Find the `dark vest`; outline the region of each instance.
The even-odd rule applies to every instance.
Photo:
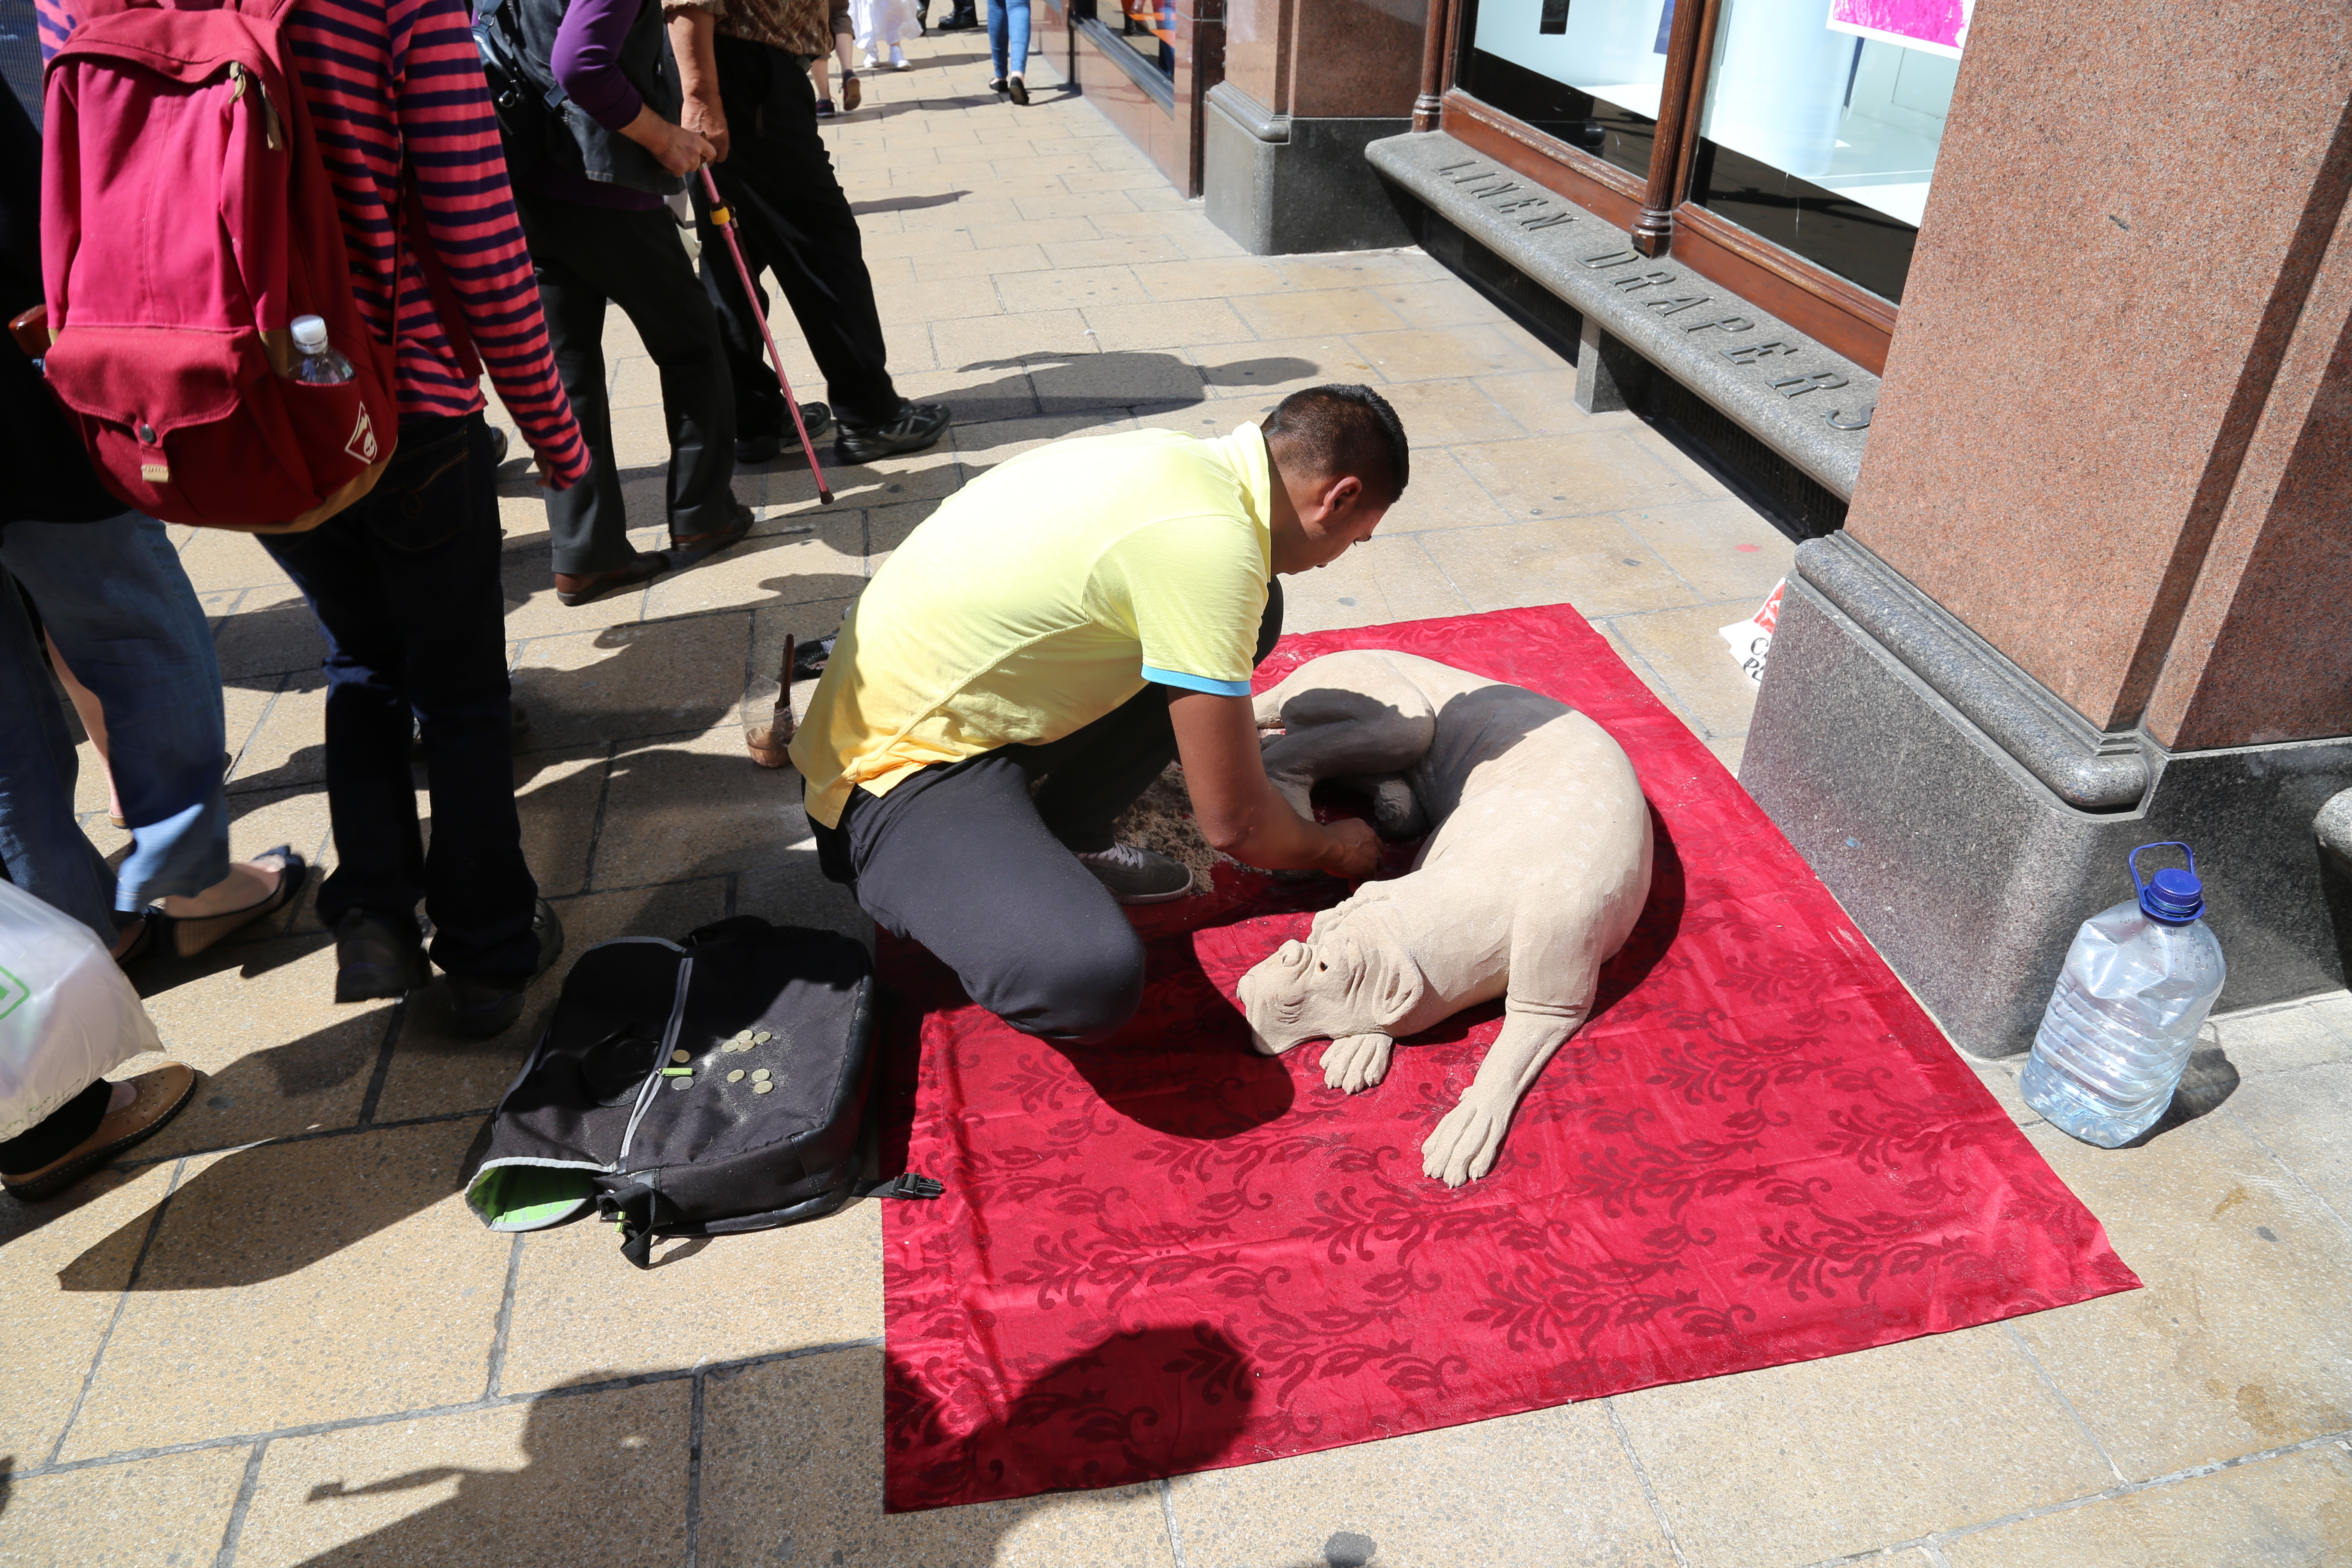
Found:
[[[569,0],[485,0],[475,26],[516,173],[525,172],[541,158],[593,181],[666,196],[686,189],[686,181],[665,171],[652,154],[625,137],[605,129],[565,95],[553,76],[551,58]],[[657,0],[645,0],[619,53],[619,68],[650,108],[674,123],[680,119],[682,93]],[[500,67],[515,79],[511,90],[500,91]]]

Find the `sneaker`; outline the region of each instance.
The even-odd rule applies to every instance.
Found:
[[[734,445],[738,466],[755,466],[774,460],[789,446],[797,450],[797,434],[787,429],[747,437],[739,435]],[[834,418],[830,406],[822,401],[800,404],[800,411],[812,442],[821,439],[833,427]]]
[[[901,47],[894,43],[889,48],[889,62],[892,68],[902,71],[911,68],[911,64],[904,55]]]
[[[447,977],[451,1029],[472,1037],[488,1038],[504,1032],[521,1017],[528,986],[549,970],[563,948],[563,931],[551,904],[542,898],[536,900],[532,927],[541,943],[536,965],[530,974],[519,980]]]
[[[815,100],[814,108],[815,118],[829,118],[836,116],[836,110],[834,100],[828,97],[820,97]]]
[[[859,466],[884,457],[923,450],[937,444],[952,422],[950,411],[942,405],[904,402],[895,418],[886,425],[866,425],[841,418],[835,443],[836,461],[848,466]]]
[[[869,71],[879,69],[880,63],[876,55],[869,51],[864,57],[862,64],[864,68]]]
[[[1077,858],[1122,905],[1141,905],[1171,901],[1184,896],[1192,889],[1192,874],[1183,865],[1155,852],[1122,843],[1104,851],[1077,853]]]
[[[862,85],[855,72],[845,69],[840,83],[840,101],[843,113],[854,112],[859,108],[862,100]]]
[[[390,920],[360,909],[344,914],[334,926],[338,963],[335,1002],[347,1003],[399,997],[425,983],[427,974],[424,952],[413,916],[404,921]]]

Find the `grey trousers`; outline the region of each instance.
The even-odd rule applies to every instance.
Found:
[[[1020,1031],[1060,1043],[1097,1044],[1126,1025],[1140,1001],[1145,978],[1143,948],[1119,905],[1074,854],[1109,847],[1113,822],[1176,758],[1176,743],[1166,707],[1174,689],[1149,684],[1121,707],[1054,743],[1002,747],[960,763],[927,767],[879,797],[854,788],[836,829],[813,823],[825,875],[852,887],[861,905],[883,928],[920,943],[956,972],[969,996]],[[1254,662],[1264,662],[1281,633],[1282,596],[1279,582],[1271,582]]]

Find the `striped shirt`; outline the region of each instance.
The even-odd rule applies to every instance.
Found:
[[[477,353],[528,443],[551,465],[557,486],[574,484],[589,472],[587,449],[552,362],[536,283],[512,199],[499,137],[463,0],[293,0],[280,16],[287,44],[339,208],[357,303],[372,332],[398,345],[398,409],[403,419],[467,415],[485,405],[478,384],[462,372],[413,251],[403,244],[401,185],[404,154],[417,185],[426,229],[457,296]],[[42,57],[53,55],[80,19],[79,0],[37,0]]]

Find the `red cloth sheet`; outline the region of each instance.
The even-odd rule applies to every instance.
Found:
[[[945,1198],[886,1207],[887,1507],[896,1511],[1131,1482],[1341,1446],[1668,1383],[1840,1353],[2137,1288],[2096,1221],[2057,1179],[1761,811],[1574,610],[1565,605],[1287,637],[1259,674],[1260,689],[1316,655],[1365,646],[1410,651],[1569,700],[1606,727],[1635,762],[1656,819],[1654,890],[1630,944],[1604,971],[1596,1017],[1559,1052],[1522,1103],[1492,1174],[1454,1192],[1422,1175],[1419,1144],[1467,1084],[1500,1023],[1497,1002],[1399,1045],[1385,1082],[1353,1098],[1321,1084],[1318,1041],[1273,1059],[1255,1054],[1232,996],[1240,976],[1344,891],[1223,868],[1214,894],[1131,911],[1148,943],[1150,977],[1140,1016],[1113,1044],[1067,1051],[1014,1032],[965,1000],[950,973],[914,945],[886,942],[893,1150],[948,1185]]]

